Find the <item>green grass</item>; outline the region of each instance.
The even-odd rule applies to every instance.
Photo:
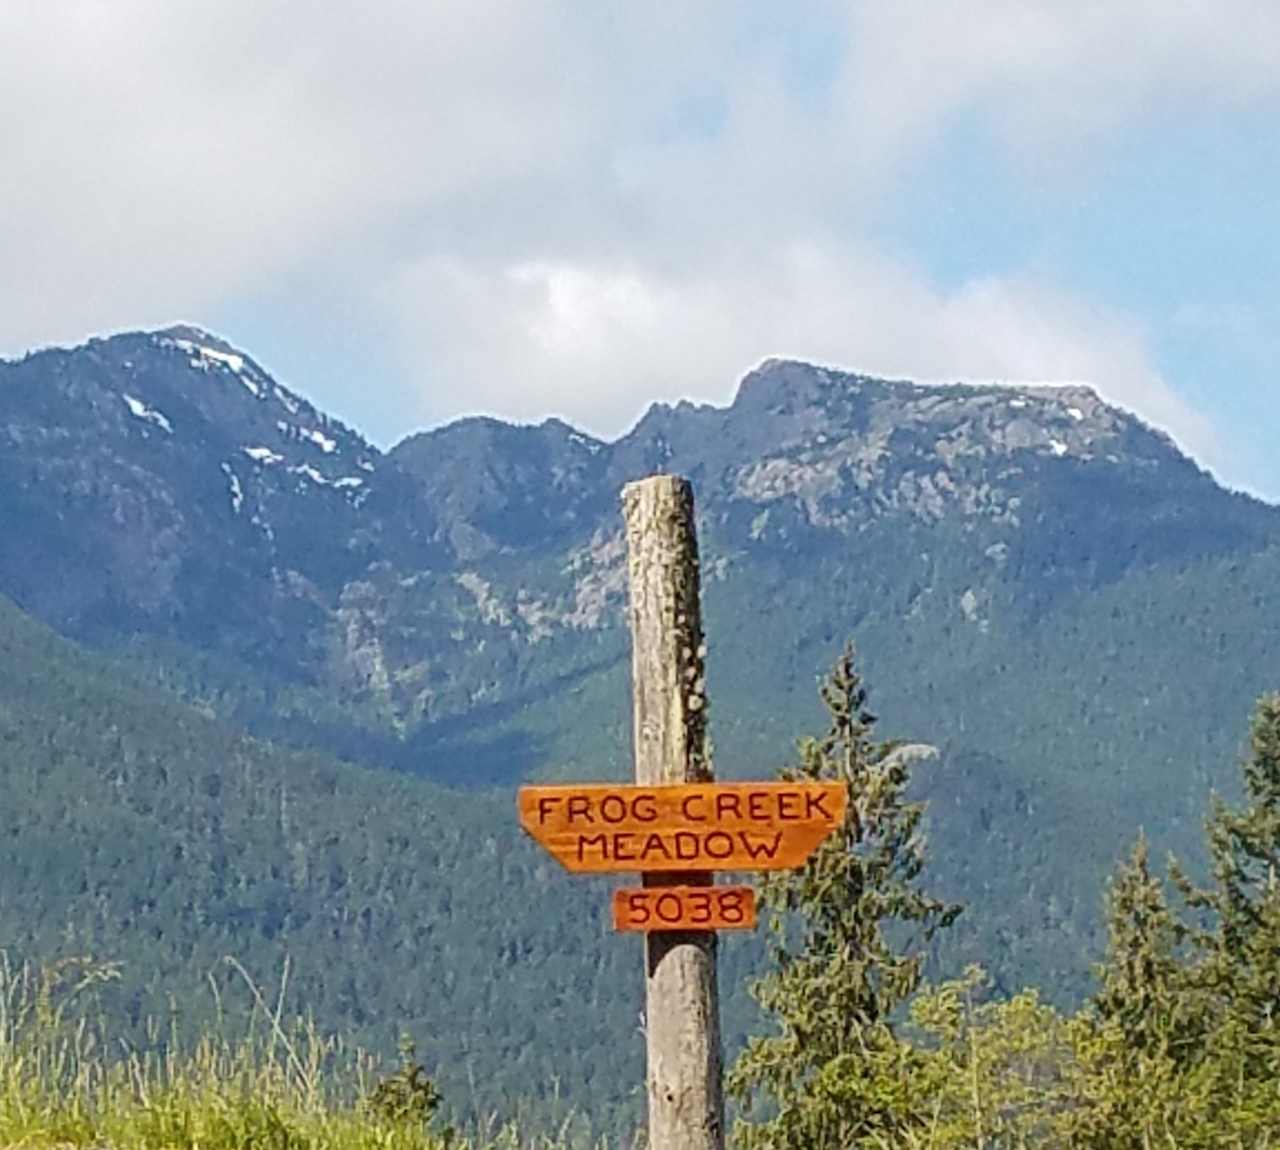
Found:
[[[83,1147],[99,1150],[565,1150],[606,1145],[592,1136],[581,1116],[567,1115],[556,1133],[523,1135],[515,1123],[493,1119],[468,1129],[457,1129],[435,1113],[435,1092],[410,1073],[412,1051],[400,1069],[388,1071],[366,1053],[323,1035],[306,1019],[283,1019],[279,1004],[273,1009],[256,986],[249,984],[259,1008],[238,1035],[205,1034],[188,1043],[180,1037],[177,1003],[169,1023],[151,1019],[145,1050],[118,1038],[109,1021],[95,1013],[95,990],[118,977],[114,967],[76,958],[43,968],[15,967],[0,951],[0,1147],[47,1150]]]

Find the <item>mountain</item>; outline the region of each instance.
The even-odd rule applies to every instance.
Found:
[[[553,419],[533,427],[472,418],[407,438],[385,454],[275,380],[250,355],[194,327],[125,334],[0,364],[0,592],[65,638],[88,646],[131,682],[161,688],[230,728],[374,768],[369,778],[399,787],[386,768],[450,786],[508,831],[510,787],[523,778],[624,778],[630,769],[624,553],[617,493],[625,481],[662,469],[690,475],[698,498],[716,768],[725,779],[768,773],[821,721],[814,682],[849,636],[857,640],[885,733],[931,743],[942,753],[923,773],[937,884],[971,906],[938,962],[983,961],[1007,988],[1034,980],[1059,999],[1081,994],[1096,946],[1103,877],[1137,831],[1195,860],[1208,790],[1232,790],[1239,743],[1254,696],[1280,684],[1280,618],[1271,601],[1280,579],[1280,509],[1223,489],[1163,434],[1084,387],[924,386],[769,360],[745,377],[731,406],[654,405],[627,436],[605,443]],[[446,882],[466,885],[468,868],[460,863]]]
[[[415,778],[378,774],[315,752],[297,752],[259,741],[121,676],[118,666],[63,640],[0,598],[0,965],[87,955],[119,965],[119,979],[105,983],[87,1013],[109,1017],[111,1033],[145,1048],[151,1020],[190,1039],[224,1027],[234,1040],[253,1004],[253,991],[226,957],[232,955],[287,1016],[311,1016],[324,1028],[387,1057],[409,1032],[452,1109],[474,1115],[523,1112],[533,1121],[554,1122],[557,1077],[603,1126],[636,1117],[631,1085],[643,1071],[643,1042],[633,1023],[643,997],[634,947],[605,935],[607,890],[602,882],[561,883],[557,866],[520,833],[498,796],[450,792]],[[731,947],[728,968],[742,972]]]
[[[659,469],[688,474],[698,492],[709,581],[747,584],[767,570],[812,562],[858,562],[866,543],[882,535],[947,538],[970,578],[955,606],[981,630],[998,594],[1031,619],[1065,596],[1098,589],[1144,568],[1262,551],[1276,540],[1277,510],[1221,490],[1164,436],[1082,388],[920,387],[770,360],[745,378],[731,408],[657,405],[617,443],[601,443],[553,419],[532,428],[473,418],[406,439],[387,455],[271,378],[250,356],[193,327],[94,340],[81,349],[42,351],[0,368],[0,427],[6,519],[24,546],[0,551],[0,590],[64,634],[105,646],[160,643],[198,659],[223,658],[237,679],[246,669],[273,688],[273,705],[243,714],[264,723],[280,699],[313,688],[349,719],[401,735],[518,696],[554,647],[572,675],[618,621],[624,591],[617,495],[622,483]],[[930,594],[941,557],[922,543],[926,554],[893,582]]]

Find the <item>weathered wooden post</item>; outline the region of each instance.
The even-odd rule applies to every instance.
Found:
[[[713,774],[706,739],[705,647],[700,614],[700,585],[692,489],[687,479],[663,475],[629,484],[622,490],[628,553],[633,666],[635,780],[640,786],[712,782]],[[652,1150],[724,1150],[722,1060],[717,979],[717,939],[714,931],[661,931],[646,933],[646,1028],[649,1143]],[[711,881],[707,873],[645,873],[644,885],[697,885]]]

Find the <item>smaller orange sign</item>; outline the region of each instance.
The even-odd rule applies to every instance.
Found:
[[[746,886],[659,886],[639,888],[623,888],[615,891],[613,901],[614,930],[641,932],[686,930],[701,931],[752,929],[758,924],[754,889]]]

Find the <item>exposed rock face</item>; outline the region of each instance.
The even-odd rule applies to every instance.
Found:
[[[785,569],[797,547],[835,561],[880,524],[970,533],[977,568],[1033,581],[1032,596],[1059,581],[1112,578],[1129,567],[1210,550],[1257,547],[1276,537],[1276,511],[1221,491],[1164,437],[1083,387],[926,386],[882,381],[786,361],[768,361],[745,377],[731,407],[655,405],[627,437],[605,444],[553,419],[533,428],[474,418],[408,438],[386,455],[271,377],[251,356],[194,327],[124,335],[0,364],[0,499],[9,540],[0,553],[0,590],[62,631],[113,645],[147,637],[240,660],[318,690],[399,731],[502,695],[503,668],[537,645],[571,649],[577,635],[617,627],[626,591],[617,493],[625,482],[658,469],[689,474],[698,492],[708,582],[749,578],[761,562]],[[996,607],[989,587],[956,589],[959,618],[984,628]]]

